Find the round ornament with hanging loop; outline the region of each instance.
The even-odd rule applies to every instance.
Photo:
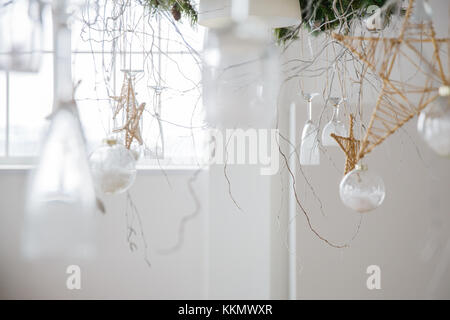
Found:
[[[381,177],[372,171],[369,171],[367,166],[362,164],[357,164],[355,168],[344,176],[340,184],[340,197],[343,203],[348,207],[360,213],[368,212],[377,208],[383,203],[385,196],[385,186]]]
[[[429,147],[439,155],[445,157],[450,157],[450,86],[443,86],[439,88],[439,95],[436,100],[428,105],[420,114],[418,120],[418,130]]]
[[[107,195],[113,195],[123,193],[129,189],[133,184],[135,180],[137,171],[136,168],[136,159],[132,152],[114,138],[107,138],[99,148],[92,153],[89,157],[94,185],[97,192]]]

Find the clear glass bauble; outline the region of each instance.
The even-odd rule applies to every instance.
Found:
[[[136,161],[132,151],[128,150],[125,146],[112,139],[107,139],[104,144],[94,151],[89,158],[95,188],[100,194],[109,195],[113,195],[122,193],[128,190],[134,183],[136,176]]]
[[[41,150],[39,163],[30,177],[25,208],[24,253],[27,258],[58,257],[80,258],[90,256],[94,251],[93,239],[95,232],[95,223],[94,216],[96,208],[96,199],[86,152],[84,138],[74,104],[61,105],[51,117],[51,122]]]
[[[439,156],[450,157],[450,95],[440,96],[433,102],[428,105],[420,114],[418,120],[418,130],[422,137],[432,150],[436,152]]]
[[[202,77],[203,87],[203,102],[205,106],[205,119],[211,126],[221,128],[257,128],[267,128],[274,124],[276,109],[277,88],[279,88],[280,72],[279,59],[272,39],[270,30],[256,21],[249,21],[242,23],[234,23],[219,29],[209,29],[204,42],[203,71]]]
[[[41,17],[42,1],[34,0],[17,0],[13,1],[2,1],[0,4],[0,70],[31,72],[38,72],[41,64],[43,34]]]
[[[340,197],[343,203],[348,207],[360,213],[364,213],[375,209],[381,205],[385,197],[385,186],[382,178],[378,175],[370,171],[364,166],[358,165],[355,169],[346,174],[341,181],[340,186]]]

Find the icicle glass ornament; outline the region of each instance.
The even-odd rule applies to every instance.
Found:
[[[382,178],[376,174],[368,170],[367,166],[361,165],[357,165],[354,170],[351,171],[342,178],[340,185],[340,197],[343,203],[348,207],[360,213],[364,213],[373,210],[381,205],[385,197],[385,187]]]
[[[118,143],[116,139],[106,139],[103,145],[93,152],[89,158],[96,191],[102,194],[109,195],[119,194],[128,190],[134,183],[136,175],[135,159],[132,152],[126,148],[123,144]]]
[[[76,113],[76,106],[71,104],[58,107],[57,111],[51,116],[51,123],[43,144],[38,166],[31,175],[26,204],[24,244],[24,253],[28,258],[47,257],[87,257],[93,253],[94,220],[93,216],[96,206],[96,199],[85,149],[85,145],[80,123]]]
[[[420,114],[418,120],[418,130],[421,135],[430,148],[438,154],[439,156],[450,157],[450,87],[444,86],[439,89],[439,97],[433,102],[428,105]]]
[[[37,0],[16,0],[11,2],[5,1],[1,2],[0,7],[0,70],[27,72],[38,72],[41,64],[43,34],[41,16],[42,2]]]
[[[320,94],[314,93],[310,94],[308,93],[303,95],[304,99],[307,101],[308,109],[308,119],[305,124],[302,132],[300,148],[300,165],[320,165],[320,154],[318,137],[319,129],[312,121],[312,99]]]
[[[334,97],[330,97],[330,101],[333,106],[333,114],[332,118],[325,126],[322,132],[322,146],[338,146],[337,141],[330,135],[333,134],[343,137],[346,136],[346,129],[344,124],[339,117],[340,105],[345,99]]]

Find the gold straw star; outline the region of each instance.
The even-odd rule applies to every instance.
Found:
[[[126,148],[130,149],[132,143],[135,138],[141,146],[143,144],[143,140],[141,134],[139,123],[146,105],[144,102],[137,107],[136,93],[135,93],[132,81],[132,77],[125,74],[124,82],[122,87],[120,96],[116,96],[110,97],[114,100],[118,102],[117,103],[113,116],[114,120],[120,112],[124,112],[126,115],[126,119],[124,124],[119,128],[114,129],[113,132],[117,133],[118,132],[125,131],[125,144]]]
[[[360,140],[355,139],[353,131],[354,121],[354,116],[350,113],[349,126],[349,136],[345,137],[339,136],[333,133],[331,135],[336,141],[346,155],[346,159],[345,168],[344,174],[346,174],[355,168],[358,161],[358,153],[360,146]]]
[[[382,81],[382,88],[371,116],[366,134],[363,138],[357,158],[361,159],[438,97],[438,87],[449,84],[448,74],[445,73],[440,55],[444,44],[450,45],[450,38],[437,39],[431,19],[418,22],[411,18],[415,0],[409,0],[409,4],[399,36],[394,38],[349,36],[340,34],[333,34],[333,37],[348,49],[372,70]],[[425,78],[421,85],[415,85],[408,81],[404,81],[398,75],[398,71],[393,67],[399,67],[402,61],[411,65],[411,70],[415,70],[415,76],[420,75]],[[426,45],[431,45],[433,50],[433,57],[426,57],[421,47]]]

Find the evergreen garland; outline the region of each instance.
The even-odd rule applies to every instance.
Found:
[[[305,26],[306,28],[313,29],[315,34],[329,30],[332,30],[339,26],[341,22],[336,17],[333,7],[333,0],[299,0],[300,6],[302,10],[301,14],[302,18],[301,26],[275,29],[276,38],[280,43],[297,37],[300,27]],[[175,20],[179,21],[182,16],[188,19],[192,25],[196,25],[198,21],[198,13],[190,0],[143,0],[144,3],[149,6],[151,11],[156,13],[162,10],[170,12]],[[344,25],[340,25],[343,29],[338,31],[345,32],[348,30],[348,22],[356,18],[365,17],[368,6],[375,5],[381,8],[388,0],[338,0],[336,3],[336,9],[340,15],[346,16]],[[387,21],[394,10],[394,5],[386,11]]]
[[[335,11],[333,9],[333,0],[299,0],[301,11],[302,21],[301,25],[311,30],[314,30],[314,35],[328,30],[333,30],[340,26],[341,21],[339,21],[336,17]],[[356,18],[364,17],[367,13],[367,8],[373,5],[377,6],[381,8],[389,0],[338,0],[336,3],[336,9],[338,12],[339,16],[345,16],[346,24]],[[290,27],[288,28],[281,28],[275,29],[276,38],[281,42],[283,42],[297,37],[299,31],[299,27]],[[391,5],[385,12],[387,21],[395,9],[395,5]],[[342,25],[343,30],[338,30],[345,33],[348,29],[348,25]]]
[[[193,26],[197,24],[198,18],[198,13],[191,2],[191,0],[144,0],[145,4],[150,7],[150,10],[154,13],[161,11],[166,11],[171,13],[175,21],[179,21],[181,18],[183,16],[188,19]]]

